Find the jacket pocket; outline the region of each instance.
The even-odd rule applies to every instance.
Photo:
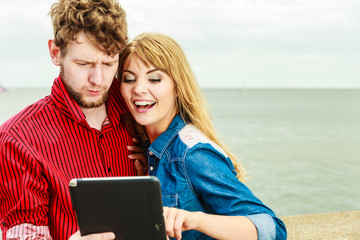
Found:
[[[163,194],[162,196],[163,206],[166,207],[173,207],[177,208],[178,206],[178,194]]]

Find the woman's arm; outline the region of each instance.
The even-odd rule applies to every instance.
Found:
[[[229,158],[220,151],[208,144],[199,143],[194,147],[189,150],[186,156],[184,174],[190,187],[197,196],[203,202],[207,212],[213,214],[227,216],[242,216],[253,224],[257,233],[259,240],[267,239],[282,240],[286,239],[286,228],[282,221],[276,217],[272,210],[265,205],[241,182],[236,178],[233,166]],[[247,230],[247,228],[240,230]]]
[[[207,214],[202,212],[191,212],[179,209],[164,207],[164,216],[166,228],[166,231],[169,237],[181,239],[182,235],[182,231],[192,230],[196,230],[216,239],[233,239],[256,240],[258,239],[256,227],[247,217],[241,216],[227,216]]]

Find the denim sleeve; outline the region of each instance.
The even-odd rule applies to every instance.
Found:
[[[258,240],[264,240],[271,239],[275,239],[276,235],[276,229],[275,224],[273,219],[274,218],[267,214],[253,214],[255,215],[251,215],[245,216],[250,219],[256,227],[257,229],[258,236]]]
[[[186,155],[185,160],[185,174],[188,182],[193,191],[205,204],[208,212],[217,214],[235,216],[246,216],[254,223],[257,228],[260,239],[286,239],[286,229],[281,220],[277,218],[273,211],[265,205],[248,189],[246,185],[239,181],[236,177],[236,173],[233,165],[230,159],[222,152],[217,150],[209,144],[200,143],[190,149]]]

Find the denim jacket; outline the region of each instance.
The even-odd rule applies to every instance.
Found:
[[[245,216],[253,222],[257,229],[259,240],[286,239],[286,229],[284,223],[275,215],[271,209],[266,206],[257,198],[253,194],[245,185],[236,178],[236,171],[231,161],[224,151],[217,145],[211,141],[192,125],[184,122],[178,114],[173,120],[169,128],[156,139],[146,150],[149,162],[149,175],[157,176],[161,182],[161,186],[163,205],[169,207],[173,207],[190,211],[201,211],[206,213],[233,216],[238,215]],[[182,232],[183,240],[206,239],[214,239],[194,230]]]

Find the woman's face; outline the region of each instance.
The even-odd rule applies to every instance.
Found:
[[[166,130],[177,113],[176,102],[176,94],[174,82],[170,76],[151,65],[148,68],[141,59],[136,54],[132,54],[127,59],[124,66],[121,84],[121,93],[127,105],[136,121],[140,124],[145,126],[151,142],[152,142],[162,133]]]

